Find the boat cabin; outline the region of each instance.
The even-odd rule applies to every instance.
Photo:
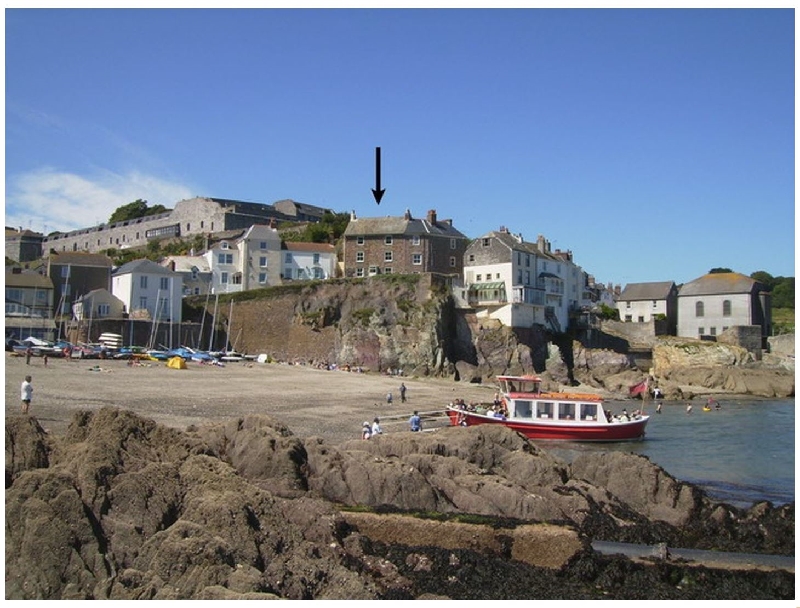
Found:
[[[599,420],[604,420],[605,416],[600,402],[567,401],[539,399],[514,398],[509,400],[507,405],[510,418],[519,419],[535,419],[550,420],[595,422]]]
[[[502,393],[508,395],[512,393],[519,393],[538,394],[540,391],[541,379],[534,376],[498,376],[498,380],[500,387]]]
[[[510,376],[497,377],[502,391],[506,398],[509,417],[513,419],[534,419],[558,421],[606,422],[606,417],[601,399],[593,395],[585,394],[553,393],[540,393],[541,379],[533,376],[514,377]]]

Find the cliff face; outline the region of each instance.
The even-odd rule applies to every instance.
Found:
[[[265,353],[278,360],[360,367],[374,371],[401,369],[406,373],[427,376],[453,372],[447,365],[453,358],[453,319],[445,288],[429,275],[407,276],[387,275],[358,281],[340,281],[294,285],[290,288],[266,291],[256,299],[243,299],[235,296],[232,310],[220,304],[220,322],[227,326],[228,316],[232,317],[230,339],[235,350],[251,353]]]
[[[348,280],[304,284],[259,292],[258,297],[235,295],[232,310],[227,302],[220,302],[217,320],[226,329],[230,321],[230,341],[234,350],[266,354],[277,360],[359,367],[372,371],[402,370],[406,374],[422,376],[444,376],[470,382],[478,382],[505,373],[532,373],[544,371],[548,355],[546,332],[533,329],[517,331],[454,309],[445,284],[432,275],[386,275],[362,280]]]
[[[653,361],[638,365],[632,356],[609,349],[586,348],[568,336],[552,337],[539,328],[514,329],[454,308],[443,280],[431,275],[387,275],[366,279],[307,283],[233,295],[234,307],[221,301],[216,321],[224,327],[230,326],[230,341],[233,349],[253,354],[265,353],[274,359],[312,364],[360,367],[372,371],[402,370],[406,375],[450,377],[465,382],[488,382],[499,374],[541,374],[548,390],[581,384],[618,397],[627,395],[628,388],[650,373],[667,398],[682,399],[713,392],[750,394],[767,397],[786,397],[794,395],[793,357],[784,353],[766,356],[758,363],[746,349],[726,343],[658,337],[652,346]]]

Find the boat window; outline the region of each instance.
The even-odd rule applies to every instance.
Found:
[[[520,418],[532,418],[532,405],[531,401],[515,401],[515,411],[514,416]]]
[[[537,402],[537,418],[552,418],[554,409],[554,402]]]
[[[575,403],[568,403],[560,402],[559,405],[559,418],[566,420],[575,420]]]
[[[582,403],[581,406],[581,420],[597,420],[597,404],[591,403]]]

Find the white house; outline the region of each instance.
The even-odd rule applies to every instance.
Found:
[[[762,327],[762,336],[771,336],[771,297],[764,284],[742,274],[732,273],[710,273],[683,285],[678,292],[678,336],[687,337],[716,336],[730,327],[756,325]]]
[[[530,327],[538,323],[557,333],[564,332],[569,325],[569,312],[590,303],[587,275],[581,268],[573,263],[571,252],[551,251],[550,244],[543,236],[539,236],[536,243],[525,242],[521,235],[514,235],[504,227],[471,241],[465,253],[463,294],[453,294],[476,310],[477,316],[497,319],[510,327]]]
[[[327,244],[304,242],[284,242],[282,250],[282,279],[287,280],[332,279],[336,274],[337,259],[334,245]]]
[[[72,309],[74,318],[79,321],[91,319],[121,319],[125,311],[125,303],[106,289],[95,289],[80,297],[73,303]]]
[[[271,225],[256,224],[243,231],[238,231],[225,235],[212,245],[204,255],[212,273],[211,286],[211,293],[231,293],[280,284],[281,268],[281,239],[276,228]]]
[[[662,317],[669,323],[670,333],[675,329],[677,314],[677,301],[678,289],[674,282],[670,281],[661,282],[629,283],[618,296],[616,306],[619,312],[620,320],[624,322],[641,323],[648,323],[652,320]]]
[[[204,295],[211,292],[212,284],[212,273],[207,258],[201,255],[177,255],[165,257],[161,262],[161,266],[181,274],[183,278],[183,296],[200,295]]]
[[[121,300],[132,318],[147,318],[180,323],[182,312],[182,276],[147,259],[140,259],[128,263],[117,269],[112,276],[112,294]]]

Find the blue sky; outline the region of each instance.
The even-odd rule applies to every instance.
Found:
[[[794,276],[795,65],[793,9],[359,10],[97,10],[5,10],[6,224],[46,232],[79,228],[102,222],[119,206],[140,198],[170,207],[183,198],[205,196],[269,203],[285,198],[368,216],[423,214],[432,208],[473,239],[502,225],[532,241],[541,233],[557,248],[572,250],[575,261],[600,282],[689,281],[720,265],[747,274],[763,269],[775,276]],[[381,146],[383,201],[374,202],[375,146]]]

